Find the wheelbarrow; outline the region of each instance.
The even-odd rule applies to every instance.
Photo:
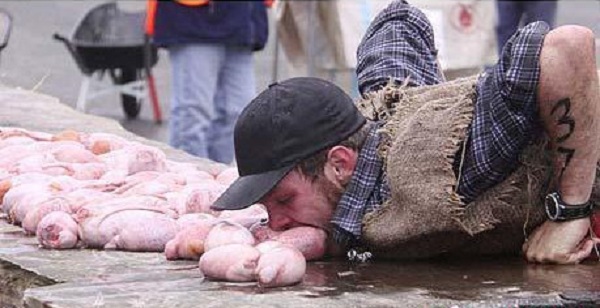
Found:
[[[116,2],[110,2],[93,7],[78,23],[69,39],[57,33],[54,34],[54,39],[63,42],[75,61],[84,76],[79,92],[77,103],[77,109],[85,113],[87,101],[103,95],[116,92],[120,93],[122,106],[127,118],[132,119],[137,117],[141,109],[141,101],[149,99],[152,104],[156,123],[162,123],[161,111],[152,74],[152,67],[158,62],[158,55],[157,48],[150,43],[150,39],[144,32],[145,12],[125,12],[119,9]],[[91,89],[91,83],[93,79],[101,81],[105,75],[109,76],[112,82],[110,86],[101,88],[97,90]]]

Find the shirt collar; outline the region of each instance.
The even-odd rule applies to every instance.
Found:
[[[331,221],[333,225],[333,236],[338,244],[347,245],[360,239],[362,226],[362,219],[364,214],[368,211],[374,210],[389,197],[389,189],[385,179],[383,167],[383,161],[379,156],[377,152],[380,137],[378,131],[382,124],[377,122],[372,122],[367,138],[359,154],[353,174],[344,194],[341,197]]]

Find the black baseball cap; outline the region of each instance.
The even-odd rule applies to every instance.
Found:
[[[318,78],[306,77],[299,77],[272,84],[247,105],[238,118],[234,131],[234,142],[237,166],[240,177],[219,197],[211,207],[215,210],[233,210],[245,208],[257,202],[265,195],[302,160],[307,158],[321,150],[339,143],[357,131],[366,121],[349,96],[335,84]]]

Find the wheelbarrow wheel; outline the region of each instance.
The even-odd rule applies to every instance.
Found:
[[[125,113],[128,119],[133,119],[137,118],[140,112],[141,108],[141,102],[137,101],[138,100],[134,97],[126,94],[121,94],[122,105]]]
[[[137,118],[140,112],[141,108],[141,102],[134,96],[126,94],[121,94],[121,100],[123,109],[128,119],[133,119]],[[120,69],[120,72],[116,74],[115,79],[115,83],[120,85],[128,83],[137,80],[138,76],[136,69]]]

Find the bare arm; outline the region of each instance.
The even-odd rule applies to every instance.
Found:
[[[565,204],[581,204],[587,202],[590,196],[595,177],[595,172],[600,152],[600,94],[598,76],[595,66],[594,41],[593,33],[587,29],[575,26],[559,27],[551,32],[545,38],[540,59],[541,74],[538,95],[540,115],[551,141],[554,152],[554,187],[558,190]],[[595,242],[589,237],[590,218],[583,218],[564,222],[556,222],[548,221],[534,231],[522,248],[529,262],[570,264],[577,263],[590,255]]]

